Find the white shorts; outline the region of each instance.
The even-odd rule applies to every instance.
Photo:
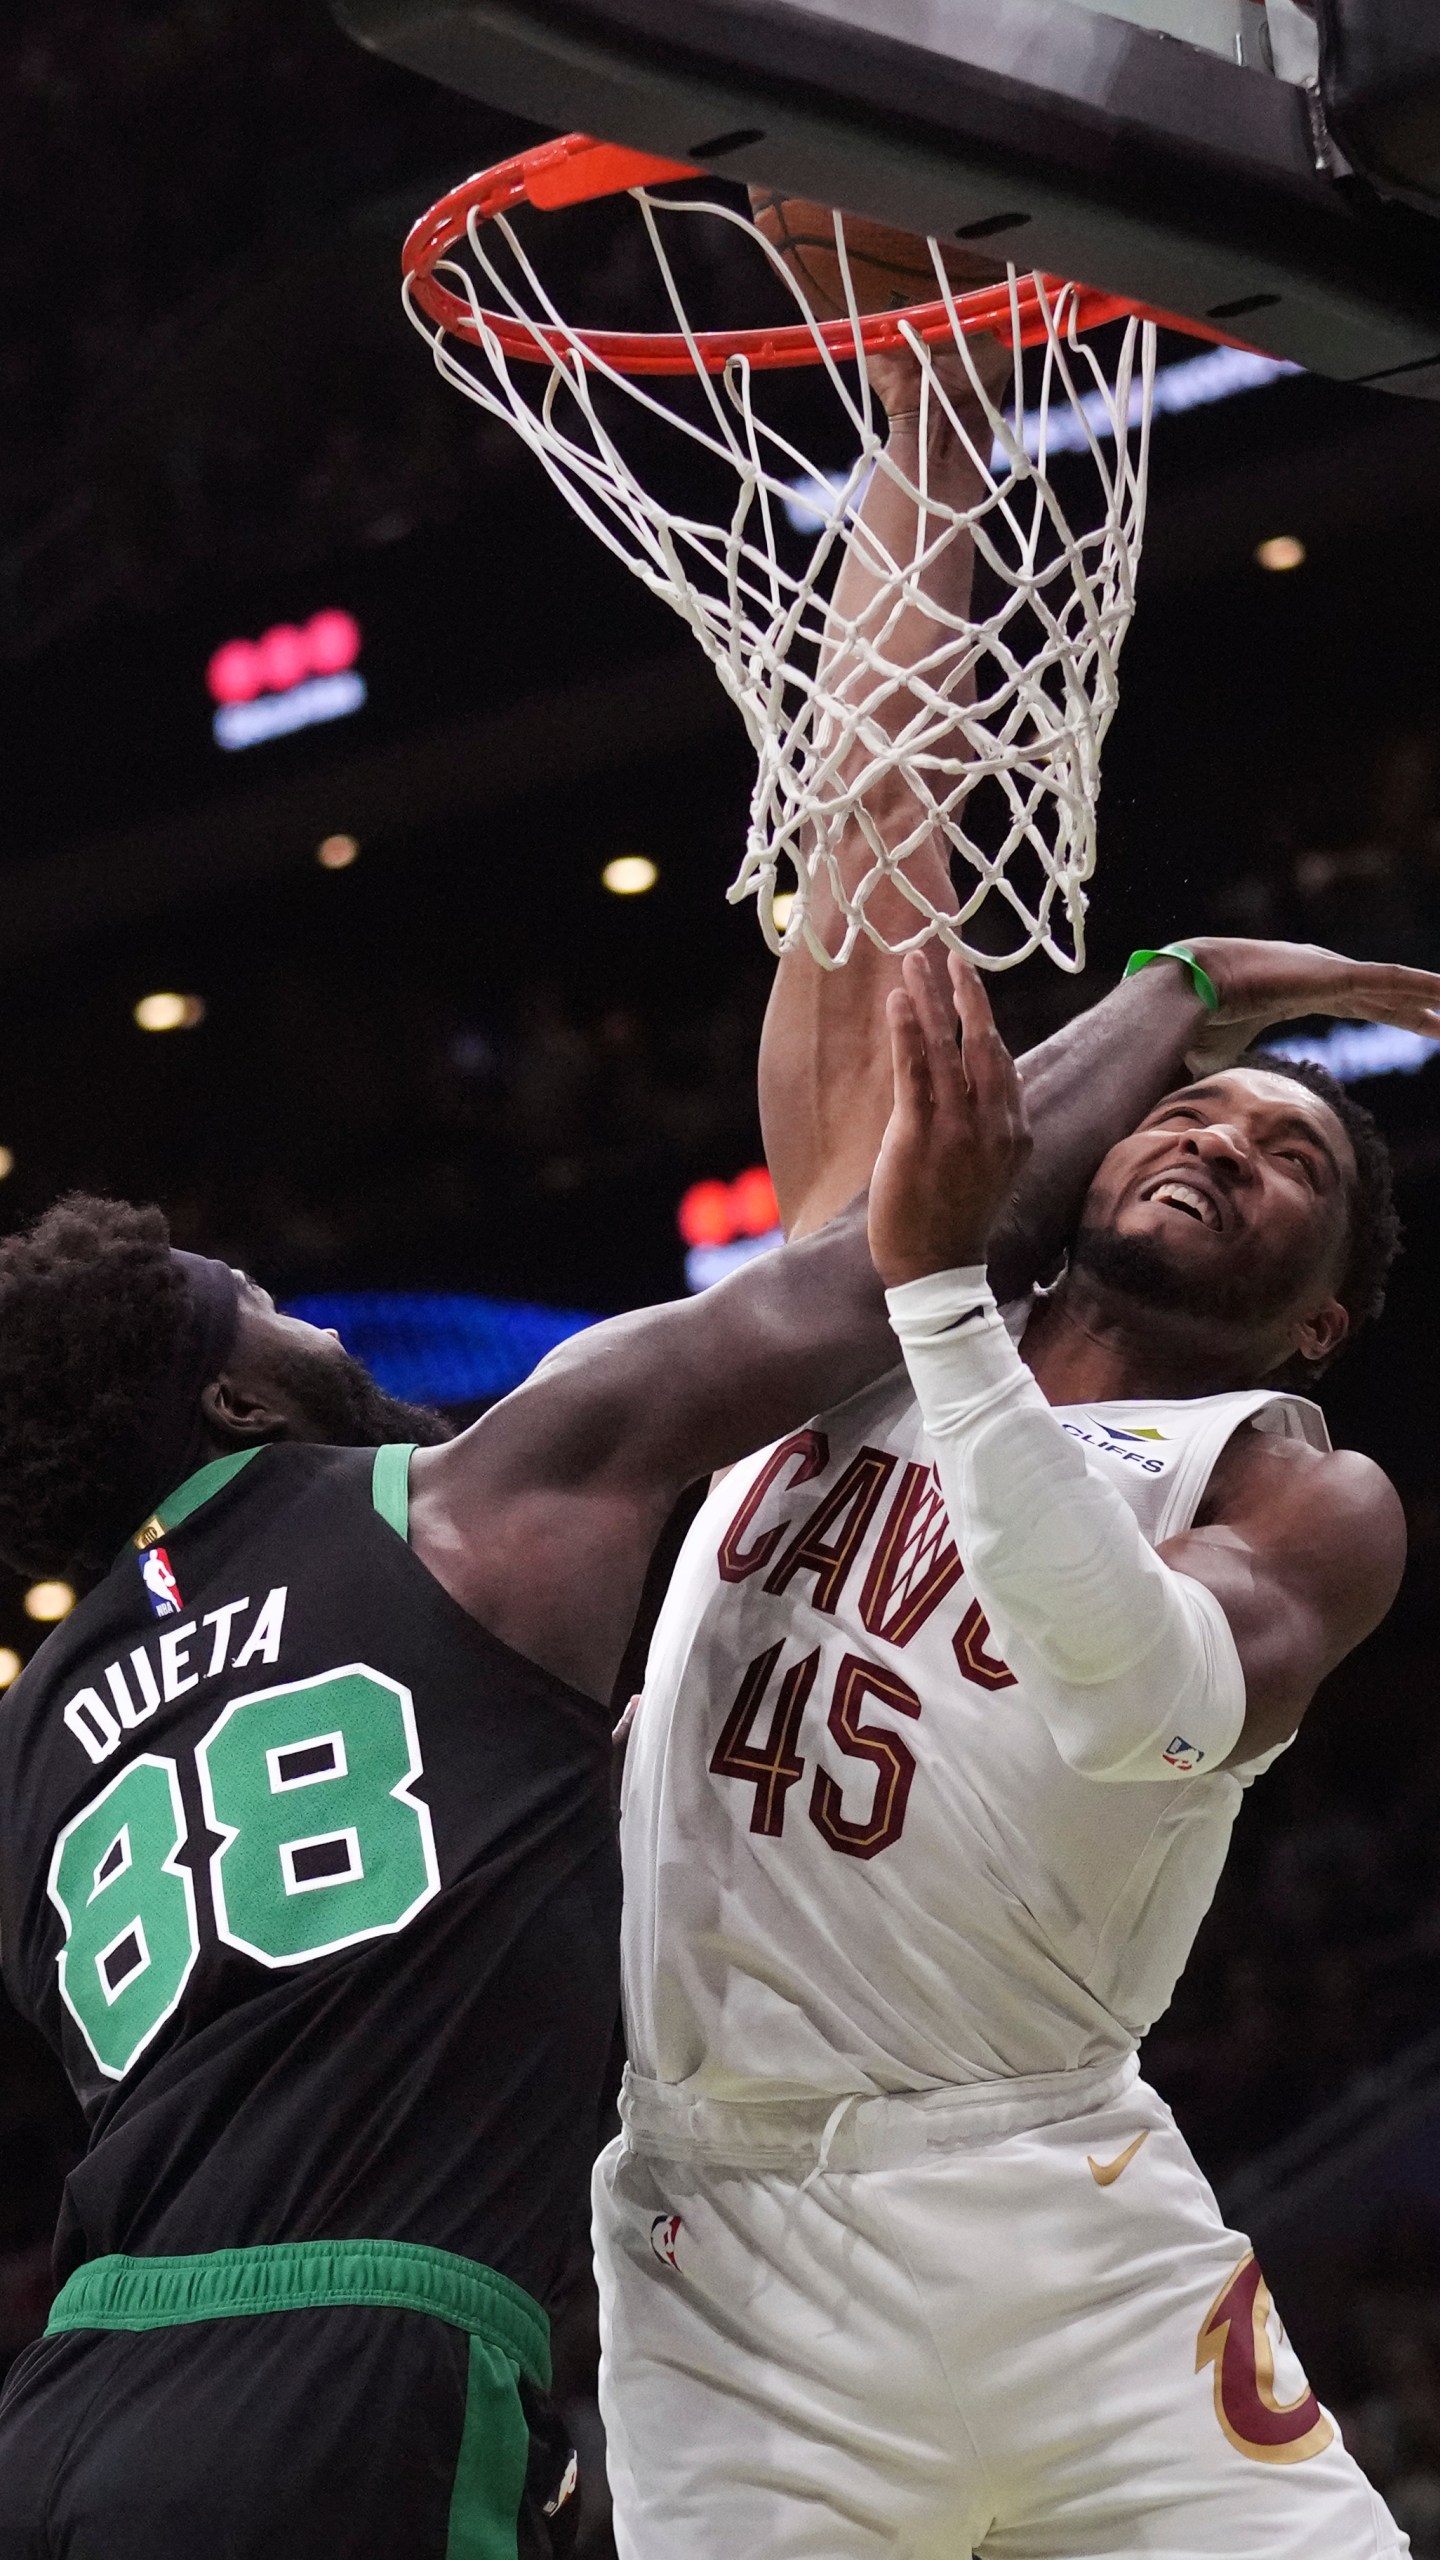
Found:
[[[1309,2390],[1243,2237],[1229,2231],[1167,2108],[1129,2063],[1079,2074],[846,2105],[739,2106],[629,2080],[621,2107],[626,2130],[596,2164],[596,2239],[604,2353],[601,2387],[621,2560],[1122,2560],[1376,2560],[1409,2547]]]

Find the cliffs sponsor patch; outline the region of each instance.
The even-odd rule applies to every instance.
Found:
[[[1071,1436],[1111,1457],[1136,1466],[1153,1475],[1164,1474],[1170,1461],[1155,1454],[1153,1444],[1167,1437],[1152,1426],[1124,1432],[1100,1421],[1088,1428],[1072,1419],[1062,1417],[1062,1428]]]

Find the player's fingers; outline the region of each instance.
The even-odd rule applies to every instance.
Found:
[[[1440,975],[1399,965],[1361,964],[1347,993],[1348,1009],[1361,1018],[1390,1023],[1436,1036],[1440,1031]]]
[[[885,1007],[891,1050],[894,1116],[902,1128],[910,1132],[923,1126],[929,1114],[931,1090],[926,1040],[907,986],[891,990]]]
[[[1393,1000],[1413,1000],[1432,1008],[1440,1007],[1440,973],[1399,964],[1358,963],[1355,976],[1361,985],[1373,985]]]
[[[992,1111],[1013,1110],[1020,1091],[1016,1067],[998,1031],[980,973],[960,952],[948,953],[948,968],[955,1008],[960,1020],[962,1052],[968,1083],[977,1104]]]
[[[966,1101],[966,1080],[956,1041],[955,1016],[943,967],[934,945],[906,955],[902,965],[903,987],[924,1041],[930,1090],[937,1106],[963,1108]]]
[[[1396,964],[1354,962],[1337,981],[1332,975],[1319,999],[1317,1010],[1389,1023],[1435,1035],[1440,1021],[1440,974]]]
[[[1028,1155],[1032,1142],[1023,1084],[1017,1066],[997,1027],[981,975],[969,962],[952,953],[950,965],[957,1006],[961,1009],[963,1050],[970,1062],[968,1070],[977,1113],[983,1115],[997,1146],[1006,1146],[1019,1163]]]
[[[1432,1039],[1440,1038],[1440,1008],[1413,1002],[1383,1001],[1375,997],[1365,996],[1356,998],[1335,1010],[1347,1017],[1384,1025],[1416,1033]]]

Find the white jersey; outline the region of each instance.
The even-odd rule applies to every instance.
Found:
[[[689,2084],[697,2096],[883,2095],[997,2078],[1067,2072],[1128,2054],[1167,2005],[1223,1866],[1233,1820],[1259,1764],[1159,1783],[1098,1783],[1067,1768],[1038,1713],[997,1653],[951,1537],[919,1412],[903,1369],[731,1472],[709,1496],[688,1534],[657,1625],[625,1776],[624,1985],[632,2067],[649,2080]],[[1219,1453],[1242,1422],[1329,1448],[1319,1410],[1299,1397],[1260,1391],[1056,1409],[1125,1498],[1154,1546],[1191,1526]]]

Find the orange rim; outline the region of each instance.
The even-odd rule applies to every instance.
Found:
[[[717,373],[738,356],[758,371],[820,364],[826,351],[837,360],[854,359],[858,349],[875,353],[903,344],[907,328],[929,343],[951,337],[951,309],[943,300],[862,316],[856,326],[849,318],[765,328],[694,333],[573,330],[473,306],[438,280],[434,268],[470,230],[527,204],[548,211],[640,187],[707,176],[702,169],[573,133],[503,161],[447,192],[413,227],[403,247],[402,266],[408,293],[439,330],[478,345],[491,338],[507,358],[544,364],[578,350],[620,373],[639,375]],[[962,333],[1011,335],[1018,310],[1020,341],[1027,347],[1047,336],[1046,306],[1062,294],[1073,297],[1075,324],[1082,332],[1131,315],[1211,343],[1236,344],[1223,330],[1116,295],[1051,277],[1019,276],[1013,306],[1008,282],[955,295],[954,314]]]

